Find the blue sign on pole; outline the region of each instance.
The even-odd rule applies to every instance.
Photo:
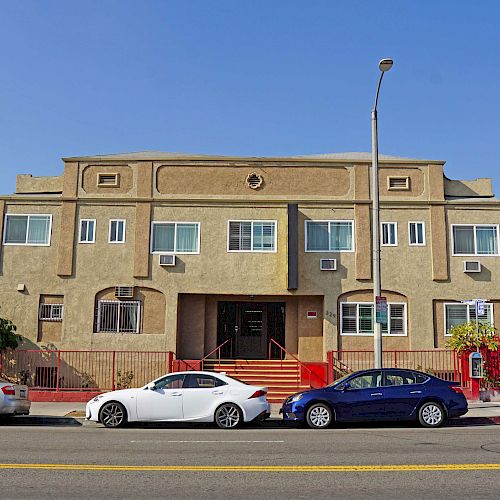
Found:
[[[485,313],[485,301],[483,300],[477,300],[476,303],[476,315],[479,316],[483,316]]]

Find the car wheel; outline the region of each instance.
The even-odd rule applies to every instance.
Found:
[[[102,424],[106,427],[111,428],[115,428],[123,426],[127,423],[127,418],[126,411],[124,407],[121,403],[115,402],[109,402],[104,404],[100,412],[100,420]]]
[[[242,413],[240,409],[237,405],[230,403],[226,403],[217,408],[214,419],[216,424],[223,429],[232,429],[236,428],[241,425],[243,420]]]
[[[306,419],[307,423],[311,428],[316,429],[323,429],[328,427],[332,422],[332,411],[326,404],[318,403],[312,405],[307,411],[306,415]]]
[[[420,424],[424,427],[438,427],[444,424],[446,420],[445,413],[442,406],[438,403],[434,402],[427,402],[422,405],[419,410],[418,416]]]

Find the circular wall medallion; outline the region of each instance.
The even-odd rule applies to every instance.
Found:
[[[257,189],[260,188],[263,182],[263,179],[261,175],[256,173],[249,173],[246,179],[246,182],[249,187],[253,189]]]

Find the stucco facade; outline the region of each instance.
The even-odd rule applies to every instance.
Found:
[[[259,349],[261,355],[274,334],[291,353],[306,361],[322,361],[330,349],[371,349],[374,343],[369,333],[346,333],[344,303],[366,304],[372,300],[371,243],[370,157],[362,153],[282,158],[239,158],[154,153],[143,153],[64,159],[64,172],[60,177],[42,178],[19,175],[16,194],[0,196],[0,230],[3,236],[0,252],[0,315],[12,319],[28,345],[50,344],[60,349],[172,350],[180,358],[199,359],[216,347],[229,328],[242,329],[241,323],[228,320],[221,304],[239,304],[234,313],[251,315],[260,325],[248,339],[247,350],[256,335],[267,335]],[[445,346],[445,304],[472,298],[489,299],[493,322],[500,325],[500,259],[498,252],[498,225],[500,221],[500,202],[493,198],[490,180],[454,181],[443,176],[443,162],[381,156],[380,165],[381,221],[395,223],[398,245],[382,247],[381,280],[384,296],[402,313],[403,333],[384,336],[384,349],[429,349]],[[175,266],[160,266],[158,254],[152,252],[151,232],[154,222],[198,224],[198,243],[194,252],[176,252]],[[275,239],[269,251],[228,251],[229,221],[272,221]],[[306,251],[306,225],[309,221],[352,221],[349,249],[341,251]],[[496,250],[484,255],[454,255],[452,225],[471,226],[479,223],[496,229]],[[50,215],[50,245],[9,244],[8,215]],[[120,333],[120,319],[109,317],[118,332],[107,333],[105,305],[122,301],[139,307],[131,313],[119,307],[129,322],[137,322],[137,333]],[[42,304],[63,304],[62,318],[41,319]],[[423,245],[409,245],[409,222],[422,223]],[[124,242],[110,242],[110,219],[123,221]],[[81,220],[93,221],[94,241],[80,242]],[[464,273],[464,260],[480,261],[482,272]],[[320,270],[320,259],[336,259],[336,271]],[[115,298],[115,286],[134,287],[126,299]],[[254,173],[260,184],[252,187],[247,179]],[[296,210],[297,217],[291,228],[290,213]],[[354,329],[361,328],[362,319],[356,318]]]

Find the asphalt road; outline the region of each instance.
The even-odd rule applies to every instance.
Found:
[[[97,426],[39,427],[2,425],[1,433],[0,498],[136,498],[287,498],[455,498],[498,498],[500,489],[500,426],[455,426],[432,430],[403,426],[363,426],[315,431],[307,429],[271,427],[224,431],[207,426],[186,427],[146,426],[118,429],[105,429]]]

